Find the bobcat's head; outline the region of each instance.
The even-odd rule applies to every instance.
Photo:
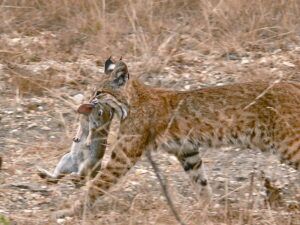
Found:
[[[109,57],[105,62],[105,66],[104,70],[106,75],[108,76],[104,83],[103,82],[102,86],[104,90],[105,88],[114,90],[114,91],[123,89],[126,85],[128,80],[129,80],[129,74],[127,65],[120,59],[119,61],[115,62],[112,61],[111,57]]]
[[[115,97],[116,100],[124,104],[127,104],[126,89],[128,87],[129,81],[129,75],[128,68],[125,62],[124,63],[121,59],[115,62],[109,57],[105,62],[104,71],[106,76],[105,77],[103,81],[98,84],[96,89],[97,91],[94,95],[98,96],[105,93]]]

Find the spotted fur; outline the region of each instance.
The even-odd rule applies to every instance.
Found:
[[[130,111],[126,119],[121,122],[117,143],[112,151],[111,158],[107,165],[89,184],[88,191],[89,203],[92,204],[96,198],[102,195],[126,173],[140,158],[145,151],[154,149],[160,146],[176,156],[185,170],[189,175],[201,194],[203,189],[208,193],[209,185],[203,170],[203,164],[198,152],[198,147],[218,147],[226,145],[232,145],[247,148],[278,152],[282,159],[287,161],[295,167],[299,169],[300,155],[300,84],[291,82],[257,82],[233,84],[215,87],[209,87],[191,91],[177,91],[155,88],[142,84],[138,79],[130,78],[127,66],[121,59],[112,66],[106,64],[107,79],[98,88],[99,92],[108,94],[121,102],[125,102],[129,105]]]

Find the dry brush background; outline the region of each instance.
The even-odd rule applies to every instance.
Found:
[[[77,123],[75,109],[82,97],[101,78],[103,61],[110,55],[123,58],[129,65],[132,74],[137,75],[147,84],[182,90],[187,90],[210,85],[219,85],[234,82],[286,79],[300,81],[300,2],[296,0],[175,0],[109,0],[65,0],[57,1],[35,0],[0,0],[0,147],[3,163],[0,173],[0,224],[177,224],[170,211],[151,166],[145,157],[108,195],[99,200],[96,212],[84,218],[52,219],[52,212],[70,205],[80,191],[67,178],[56,185],[48,185],[37,176],[35,166],[42,166],[51,170],[63,154],[68,151]],[[214,192],[213,205],[204,209],[198,202],[187,177],[175,159],[159,151],[153,155],[168,184],[168,189],[179,215],[188,224],[300,224],[300,181],[297,172],[285,165],[280,165],[276,157],[271,155],[267,156],[249,149],[224,148],[206,151],[204,158]],[[266,189],[274,192],[274,199],[266,200]],[[109,140],[113,143],[114,129]],[[265,176],[272,182],[266,183]]]

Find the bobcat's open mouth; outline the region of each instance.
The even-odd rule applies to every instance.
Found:
[[[125,104],[118,101],[115,97],[110,94],[103,92],[97,91],[95,96],[91,101],[92,104],[104,104],[108,105],[114,109],[119,117],[123,120],[126,118],[127,118],[129,109],[128,108]]]

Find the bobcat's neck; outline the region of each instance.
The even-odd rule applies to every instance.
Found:
[[[122,96],[124,96],[127,101],[128,105],[132,106],[140,103],[143,102],[151,96],[151,92],[150,94],[149,91],[150,87],[148,87],[142,83],[137,79],[133,79],[129,81],[123,92]],[[120,99],[118,100],[122,101],[125,99]]]

